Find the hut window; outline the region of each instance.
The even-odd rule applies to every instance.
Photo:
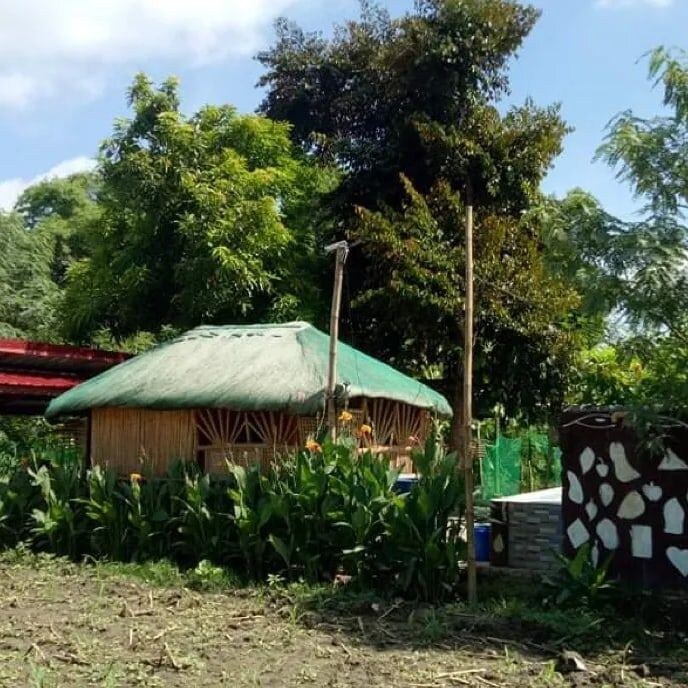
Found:
[[[254,445],[261,444],[272,447],[279,446],[294,446],[298,443],[297,422],[296,417],[277,412],[263,411],[243,412],[226,409],[204,409],[196,413],[196,419],[199,449],[212,448],[223,448],[238,445]]]

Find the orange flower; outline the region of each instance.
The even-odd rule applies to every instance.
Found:
[[[130,474],[130,482],[133,483],[137,484],[141,482],[143,478],[141,474],[135,472]]]
[[[312,439],[308,439],[305,445],[306,449],[312,452],[321,452],[322,450],[321,445],[316,441]]]
[[[353,414],[346,410],[343,410],[339,417],[340,422],[345,423],[349,423],[353,418]]]
[[[364,436],[366,435],[370,435],[372,433],[372,429],[370,425],[366,424],[362,424],[359,429],[359,433]]]

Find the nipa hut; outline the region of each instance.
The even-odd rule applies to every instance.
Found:
[[[108,465],[124,474],[141,470],[142,460],[152,474],[163,474],[172,460],[197,460],[207,473],[224,470],[226,459],[268,465],[280,451],[301,446],[322,427],[325,406],[329,337],[306,322],[275,325],[198,327],[172,341],[131,359],[74,388],[52,401],[46,413],[48,418],[83,415],[89,417],[89,457],[92,464]],[[434,416],[449,417],[452,411],[445,398],[427,386],[341,342],[338,347],[337,396],[340,408],[347,408],[353,416],[352,424],[366,423],[372,427],[372,444],[389,454],[394,464],[408,471],[409,437],[424,441]]]

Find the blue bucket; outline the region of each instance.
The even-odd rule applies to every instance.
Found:
[[[394,491],[400,494],[406,494],[410,493],[413,487],[418,480],[417,476],[414,474],[401,474],[397,479],[394,485]]]
[[[475,553],[477,563],[478,562],[490,562],[490,539],[491,527],[489,523],[476,523],[474,527]]]

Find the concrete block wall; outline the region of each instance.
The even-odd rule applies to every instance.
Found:
[[[555,570],[558,564],[557,554],[562,550],[562,514],[561,505],[511,502],[508,506],[508,565],[512,567],[541,571]]]

